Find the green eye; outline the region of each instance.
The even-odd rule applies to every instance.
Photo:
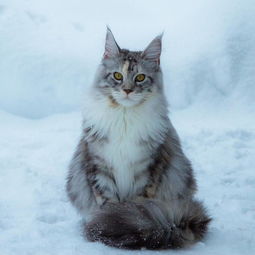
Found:
[[[114,72],[114,78],[117,80],[122,80],[123,79],[123,75],[122,74],[118,72]]]
[[[136,83],[137,82],[141,82],[144,81],[145,77],[145,75],[143,74],[138,74],[135,78]]]

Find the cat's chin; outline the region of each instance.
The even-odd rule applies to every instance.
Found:
[[[118,104],[124,107],[133,107],[141,104],[141,100],[137,101],[127,98],[123,99],[120,99],[116,100]]]

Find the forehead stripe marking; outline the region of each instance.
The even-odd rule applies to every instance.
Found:
[[[126,76],[127,76],[129,68],[130,62],[127,60],[126,60],[122,68],[123,75]]]

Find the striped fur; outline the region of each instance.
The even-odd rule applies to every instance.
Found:
[[[163,90],[162,74],[159,64],[159,59],[161,51],[161,36],[155,38],[144,52],[134,52],[121,49],[117,44],[109,29],[107,35],[106,50],[101,64],[98,69],[94,83],[90,90],[86,93],[84,101],[82,136],[70,164],[66,188],[71,203],[75,206],[87,223],[84,232],[90,241],[100,241],[112,246],[123,248],[138,248],[145,247],[152,249],[184,247],[201,239],[205,233],[210,220],[201,204],[193,199],[196,188],[196,184],[191,163],[183,153],[179,138],[168,117],[167,103]],[[138,73],[143,73],[145,77],[144,81],[137,83],[135,78]],[[114,72],[121,72],[123,78],[117,81],[114,77]]]
[[[120,203],[116,204],[112,203],[108,204],[100,210],[96,212],[92,221],[85,225],[84,230],[85,234],[90,241],[98,241],[117,248],[134,249],[146,248],[149,249],[174,249],[186,247],[202,239],[207,231],[208,224],[211,220],[207,215],[205,210],[200,202],[192,200],[179,200],[172,202],[167,205],[161,202],[154,200],[146,200],[141,203],[136,202]]]

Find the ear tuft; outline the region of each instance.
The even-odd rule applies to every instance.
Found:
[[[146,60],[154,62],[160,63],[160,58],[162,47],[162,39],[163,33],[158,36],[154,38],[144,51],[142,53],[142,57]]]
[[[104,58],[111,58],[116,56],[120,53],[120,49],[117,43],[116,42],[114,37],[109,27],[107,27],[106,39],[105,43],[105,47]]]

